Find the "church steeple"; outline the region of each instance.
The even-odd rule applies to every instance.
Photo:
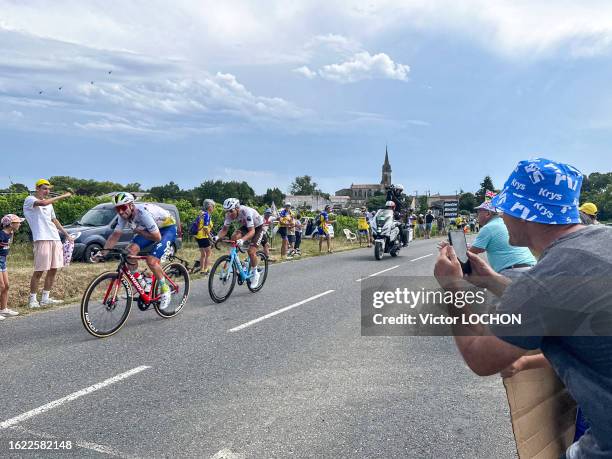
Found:
[[[382,178],[381,185],[385,187],[389,186],[393,183],[392,182],[391,176],[392,172],[391,166],[389,161],[388,150],[387,146],[386,145],[385,152],[385,160],[382,169]]]

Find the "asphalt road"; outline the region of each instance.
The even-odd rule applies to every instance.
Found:
[[[481,378],[470,373],[448,337],[362,337],[360,326],[360,279],[387,269],[384,275],[432,275],[436,240],[415,242],[398,257],[375,262],[370,248],[271,266],[266,286],[257,295],[238,285],[229,301],[219,306],[210,300],[205,280],[194,283],[187,308],[175,319],[163,320],[152,311],[142,313],[135,307],[126,326],[116,336],[101,340],[90,337],[81,326],[78,305],[6,321],[1,324],[2,350],[0,354],[0,457],[205,457],[226,458],[315,457],[516,458],[504,389],[499,377]],[[72,450],[10,450],[12,440],[72,441]],[[327,292],[322,296],[247,326],[250,321]]]

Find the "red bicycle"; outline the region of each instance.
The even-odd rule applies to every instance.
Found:
[[[108,337],[118,332],[127,320],[131,310],[134,294],[138,295],[136,299],[139,309],[145,311],[152,305],[159,316],[163,318],[170,318],[176,316],[183,308],[187,301],[190,288],[190,276],[184,261],[177,263],[178,257],[174,256],[169,257],[170,263],[163,266],[164,275],[170,287],[172,296],[169,306],[162,310],[160,306],[161,293],[158,281],[153,274],[150,292],[146,292],[129,270],[127,260],[144,260],[147,256],[131,256],[127,251],[119,249],[107,250],[106,260],[112,257],[119,257],[119,264],[116,271],[110,271],[101,274],[93,280],[85,291],[81,304],[81,319],[86,330],[92,335],[99,338]]]

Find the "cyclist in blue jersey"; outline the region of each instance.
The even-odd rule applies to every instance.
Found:
[[[112,249],[120,239],[122,233],[126,227],[132,229],[135,235],[127,249],[131,255],[136,256],[141,251],[152,247],[152,252],[147,257],[146,261],[149,268],[154,274],[160,285],[161,297],[160,309],[164,310],[168,307],[171,297],[171,292],[159,262],[177,238],[176,222],[170,212],[153,203],[135,203],[134,195],[124,192],[113,195],[113,203],[119,216],[115,229],[105,244],[104,249]],[[128,264],[132,272],[138,270],[137,262]]]

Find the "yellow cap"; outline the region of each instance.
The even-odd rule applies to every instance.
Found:
[[[587,203],[582,204],[579,208],[580,211],[591,216],[595,216],[597,214],[598,210],[597,206],[591,202],[587,202]]]
[[[37,187],[44,185],[51,186],[51,184],[48,180],[44,179],[39,179],[35,184],[36,188]]]

